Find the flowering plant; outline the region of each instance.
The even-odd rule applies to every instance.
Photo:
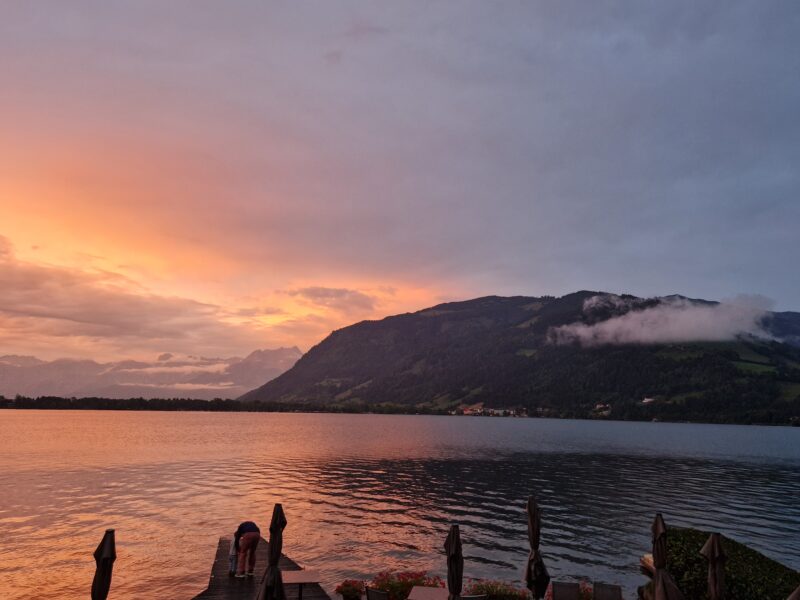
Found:
[[[365,586],[363,581],[354,579],[346,579],[335,588],[335,592],[343,596],[343,598],[359,598],[363,595]]]
[[[530,594],[528,590],[524,588],[518,588],[502,581],[490,580],[471,580],[465,587],[463,595],[486,595],[488,600],[530,600]]]
[[[388,571],[384,571],[375,576],[369,586],[389,593],[389,600],[406,600],[413,586],[436,587],[445,587],[444,581],[441,577],[435,576],[429,576],[426,571],[408,571],[402,572]]]

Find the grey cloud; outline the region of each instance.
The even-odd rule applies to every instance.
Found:
[[[205,243],[258,266],[266,263],[319,278],[345,264],[365,277],[385,274],[480,293],[564,293],[580,289],[627,289],[645,296],[680,292],[699,297],[727,297],[744,290],[762,290],[788,308],[800,305],[800,281],[788,276],[781,258],[796,255],[800,214],[800,121],[795,117],[800,100],[800,14],[794,1],[644,2],[489,3],[485,2],[321,3],[310,13],[299,4],[236,3],[221,10],[177,2],[166,12],[133,3],[96,6],[60,2],[10,5],[0,12],[0,69],[9,73],[0,126],[23,122],[32,139],[59,131],[104,139],[106,123],[127,125],[123,138],[146,150],[129,162],[161,174],[169,161],[163,192],[178,216],[169,232],[187,237],[202,229]],[[334,69],[319,58],[342,42],[348,32],[347,57]],[[121,185],[139,186],[148,179],[134,169]],[[190,149],[179,144],[189,132],[198,137]],[[62,99],[59,112],[47,111],[53,97]],[[164,204],[156,192],[140,196]]]
[[[340,63],[343,57],[343,50],[332,50],[325,53],[324,57],[328,65],[335,65]]]
[[[332,309],[347,314],[370,313],[375,309],[376,303],[375,298],[357,290],[341,288],[332,288],[317,286],[312,286],[285,292],[291,296],[298,297],[315,305]]]
[[[359,40],[370,37],[383,35],[389,33],[390,29],[377,25],[364,22],[356,22],[344,34],[344,36],[352,39]]]

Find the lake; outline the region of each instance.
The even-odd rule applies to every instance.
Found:
[[[218,537],[232,534],[240,520],[253,519],[266,531],[274,502],[282,502],[288,519],[283,550],[296,561],[321,570],[329,593],[345,577],[370,578],[382,569],[425,569],[444,575],[443,543],[450,522],[461,524],[466,577],[490,577],[520,583],[527,552],[525,501],[530,493],[536,494],[544,512],[542,550],[552,577],[566,581],[580,576],[623,585],[629,598],[644,580],[638,571],[638,558],[649,549],[649,527],[655,512],[662,511],[668,524],[718,530],[798,570],[800,563],[800,428],[463,417],[243,413],[199,413],[1,410],[0,423],[0,588],[7,599],[88,597],[95,566],[91,555],[107,526],[117,529],[117,556],[111,599],[190,598],[205,588]]]

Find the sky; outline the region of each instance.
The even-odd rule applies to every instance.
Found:
[[[0,353],[100,359],[151,358],[163,352],[213,356],[244,355],[257,348],[298,345],[304,352],[335,328],[450,301],[486,295],[560,295],[584,288],[649,296],[677,293],[714,300],[755,293],[771,298],[779,310],[800,310],[800,169],[800,7],[795,1],[471,2],[83,1],[12,1],[0,3]]]

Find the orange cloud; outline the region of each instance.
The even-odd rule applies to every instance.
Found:
[[[67,356],[93,358],[148,358],[164,352],[213,356],[243,355],[257,348],[297,345],[305,349],[316,343],[333,330],[365,318],[374,318],[410,308],[422,308],[434,299],[427,291],[385,285],[351,288],[301,284],[288,291],[263,291],[254,298],[229,296],[221,301],[152,292],[147,285],[126,275],[103,269],[63,266],[23,259],[17,256],[10,241],[0,235],[0,353],[31,354],[46,358]]]

